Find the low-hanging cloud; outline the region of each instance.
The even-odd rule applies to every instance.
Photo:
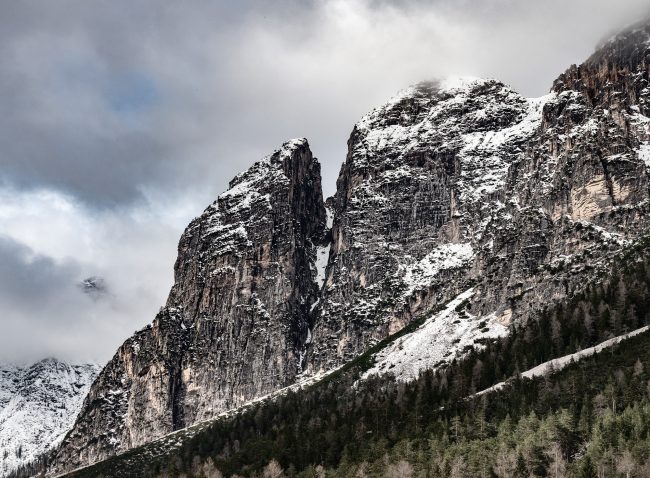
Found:
[[[15,282],[2,293],[0,329],[12,328],[11,342],[30,342],[30,329],[38,326],[51,353],[105,360],[124,337],[151,320],[171,284],[176,241],[185,224],[221,191],[232,176],[291,137],[306,136],[323,165],[325,192],[332,194],[352,125],[362,114],[413,82],[452,74],[497,77],[529,97],[546,94],[554,78],[571,64],[584,60],[600,40],[650,12],[646,0],[550,0],[542,2],[523,0],[376,0],[186,1],[89,2],[82,0],[25,1],[8,4],[0,18],[0,97],[4,108],[0,120],[0,229],[5,238],[5,255],[38,257],[46,294],[37,294],[36,282]],[[111,288],[106,300],[89,300],[76,286],[82,279],[101,276]],[[60,339],[59,331],[73,323],[71,340]],[[23,260],[23,269],[38,277],[38,269]],[[60,284],[61,290],[44,284]]]
[[[7,231],[0,238],[0,360],[34,360],[50,355],[73,360],[106,360],[123,339],[152,320],[171,282],[178,226],[166,222],[173,214],[171,205],[169,215],[145,209],[91,209],[69,196],[53,191],[24,192],[0,190],[0,230]]]
[[[34,312],[38,311],[45,303],[58,300],[61,295],[65,295],[65,290],[72,291],[70,285],[78,273],[78,265],[71,261],[67,261],[58,264],[48,257],[36,253],[26,246],[10,238],[0,236],[0,291],[4,304],[11,303],[15,307],[22,307]],[[36,296],[40,299],[35,301]]]
[[[49,355],[60,350],[51,342],[61,340],[60,331],[66,331],[70,335],[74,334],[74,329],[80,325],[67,313],[58,313],[62,311],[77,310],[82,306],[81,295],[74,289],[74,282],[79,273],[80,265],[71,260],[59,263],[46,256],[36,253],[28,247],[12,239],[0,236],[0,302],[2,306],[2,336],[0,346],[4,357]]]

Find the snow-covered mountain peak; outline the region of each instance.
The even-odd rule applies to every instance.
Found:
[[[470,110],[481,106],[482,101],[474,99],[482,97],[489,102],[490,96],[497,100],[503,100],[504,96],[523,100],[512,88],[497,80],[493,79],[469,77],[450,77],[444,79],[420,82],[402,90],[382,105],[372,110],[359,121],[356,126],[360,129],[369,129],[384,125],[413,123],[431,117],[433,113],[441,114],[445,112],[463,112],[458,109],[458,105],[470,102]],[[439,106],[438,111],[430,111],[437,105]]]
[[[256,218],[263,221],[263,215],[251,215],[251,210],[268,211],[272,209],[274,192],[288,187],[291,180],[290,176],[296,167],[296,157],[304,157],[306,162],[311,163],[312,159],[307,140],[303,138],[297,138],[284,142],[278,150],[256,162],[248,169],[235,177],[229,184],[229,189],[219,195],[217,199],[208,207],[197,221],[201,224],[201,234],[213,243],[219,243],[214,254],[224,254],[252,246],[250,231]]]
[[[264,179],[264,175],[276,171],[282,171],[283,161],[287,159],[293,152],[301,148],[308,148],[309,144],[306,138],[294,138],[284,142],[280,148],[256,162],[249,168],[236,176],[229,182],[229,189],[220,195],[219,198],[231,195],[236,195],[239,190],[255,186],[257,182]]]
[[[3,476],[19,466],[29,462],[60,442],[74,423],[90,385],[99,372],[100,367],[95,364],[72,364],[52,358],[47,358],[26,367],[14,365],[0,365],[0,476]]]
[[[356,160],[367,160],[369,156],[382,156],[391,148],[390,158],[393,162],[402,164],[405,157],[429,150],[454,152],[463,147],[463,133],[497,132],[514,127],[530,114],[528,100],[501,82],[488,79],[451,79],[446,81],[420,83],[405,90],[383,105],[371,111],[356,124],[354,134],[362,139],[357,144],[358,152]]]
[[[256,193],[268,183],[272,181],[288,181],[283,169],[283,163],[293,152],[300,148],[308,148],[307,139],[301,138],[288,141],[283,144],[280,149],[256,162],[249,168],[235,177],[229,184],[229,189],[222,193],[213,204],[227,203],[227,207],[231,209],[235,207],[250,207],[251,195]]]

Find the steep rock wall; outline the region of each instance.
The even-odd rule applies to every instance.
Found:
[[[320,180],[320,166],[312,154],[305,139],[286,142],[280,150],[258,162],[231,182],[228,190],[187,227],[180,240],[175,268],[175,281],[166,304],[150,326],[138,332],[123,344],[92,386],[78,420],[55,457],[52,472],[94,462],[172,431],[211,417],[218,413],[292,383],[301,366],[301,354],[310,326],[310,311],[318,293],[315,277],[316,244],[322,237],[326,219]]]

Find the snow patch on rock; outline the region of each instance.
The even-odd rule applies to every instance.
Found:
[[[443,310],[430,317],[415,331],[397,339],[375,355],[374,366],[363,374],[362,379],[375,375],[393,374],[397,380],[410,381],[418,378],[421,372],[430,369],[434,369],[447,362],[466,353],[470,349],[482,348],[481,340],[507,336],[508,328],[504,321],[495,314],[485,317],[474,316],[468,310],[467,306],[474,293],[474,289],[468,289],[449,302]]]
[[[642,142],[638,150],[638,157],[642,160],[646,167],[646,168],[650,168],[650,141],[645,141],[643,142]]]
[[[400,266],[404,271],[403,280],[407,287],[404,293],[406,297],[410,296],[414,291],[428,287],[438,275],[440,271],[454,269],[462,267],[468,264],[474,258],[474,252],[471,244],[465,243],[463,244],[443,244],[437,247],[423,258],[414,264],[409,266]]]
[[[328,262],[331,246],[331,244],[327,244],[326,246],[320,246],[316,248],[316,260],[315,264],[316,270],[316,283],[318,284],[319,290],[323,286],[325,279],[326,269]]]
[[[502,129],[470,132],[462,135],[464,145],[459,154],[461,165],[461,176],[462,180],[459,185],[461,193],[460,201],[480,201],[504,187],[506,177],[511,160],[504,152],[506,148],[511,149],[533,135],[541,125],[543,108],[546,103],[555,97],[554,93],[539,98],[527,99],[526,112],[521,120],[510,126]]]

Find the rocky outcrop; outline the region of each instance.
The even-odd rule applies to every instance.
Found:
[[[292,383],[302,365],[302,351],[310,325],[310,310],[318,295],[315,274],[316,243],[321,240],[326,220],[320,180],[320,166],[311,153],[305,139],[286,142],[280,150],[258,162],[231,182],[229,189],[188,226],[180,240],[175,268],[175,281],[166,304],[151,325],[127,340],[102,372],[89,393],[78,421],[56,456],[54,471],[89,463],[213,416],[218,413]]]

